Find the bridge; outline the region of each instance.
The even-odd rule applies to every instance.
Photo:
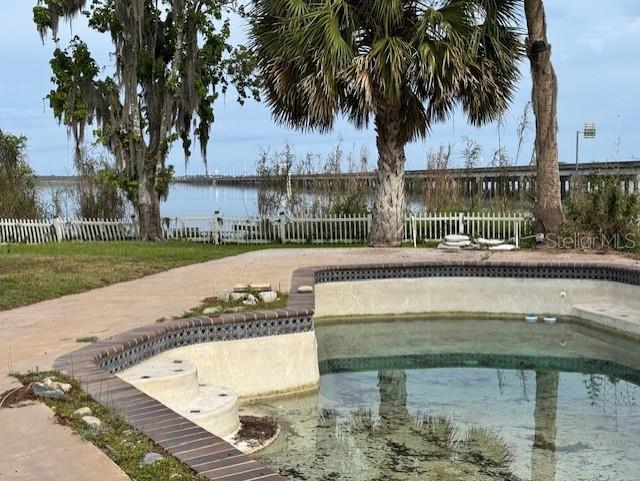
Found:
[[[466,192],[472,193],[483,192],[489,195],[494,195],[498,192],[519,193],[531,191],[535,187],[536,168],[530,165],[504,167],[487,167],[425,170],[406,170],[405,175],[405,182],[414,184],[434,182],[439,178],[454,181],[463,185]],[[618,176],[624,189],[629,192],[639,192],[640,160],[623,161],[583,163],[578,165],[565,163],[560,164],[561,191],[564,197],[570,191],[572,183],[578,178],[594,174]],[[230,176],[226,175],[198,175],[194,176],[175,176],[173,182],[180,183],[248,187],[259,187],[264,179],[257,175]],[[375,181],[376,171],[366,172],[331,174],[320,173],[316,174],[295,174],[290,177],[293,185],[304,188],[311,188],[316,184],[329,181],[345,181],[353,178],[371,184]]]

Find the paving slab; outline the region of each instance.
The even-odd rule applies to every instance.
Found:
[[[56,423],[51,410],[42,403],[33,403],[24,407],[12,409],[0,409],[0,430],[2,441],[0,452],[0,481],[129,481],[129,477],[103,453],[90,443],[83,440],[69,428]]]

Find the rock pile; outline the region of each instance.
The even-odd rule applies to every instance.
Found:
[[[55,381],[55,378],[49,377],[45,377],[42,381],[32,382],[30,386],[32,391],[37,397],[53,399],[66,399],[66,394],[71,391],[72,385],[67,383],[63,383]]]
[[[515,245],[507,243],[502,240],[478,238],[473,241],[469,235],[452,234],[446,236],[438,246],[438,249],[451,251],[487,249],[493,251],[509,251],[517,249]]]
[[[271,284],[239,284],[234,287],[233,292],[225,292],[218,295],[217,297],[218,301],[227,302],[233,301],[238,302],[242,302],[243,305],[252,306],[261,302],[269,304],[278,301],[278,293],[272,290]]]

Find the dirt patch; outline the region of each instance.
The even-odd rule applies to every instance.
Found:
[[[17,407],[28,401],[32,401],[37,399],[28,385],[17,388],[11,389],[0,394],[0,408],[8,408]]]
[[[275,436],[278,429],[278,424],[276,419],[272,417],[240,416],[240,422],[241,426],[234,438],[234,442],[245,442],[250,446],[258,446],[263,444]]]

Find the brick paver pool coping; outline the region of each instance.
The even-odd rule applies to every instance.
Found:
[[[192,343],[256,337],[308,331],[313,329],[314,293],[298,293],[298,286],[327,282],[351,281],[375,279],[435,277],[496,277],[590,279],[640,285],[640,269],[606,264],[559,262],[439,261],[426,263],[403,263],[347,266],[325,266],[300,269],[294,272],[288,308],[279,310],[241,313],[168,321],[138,328],[90,345],[56,359],[54,367],[62,372],[75,378],[94,399],[118,411],[133,427],[142,431],[154,441],[197,472],[213,480],[228,481],[285,481],[283,477],[238,450],[230,444],[200,427],[116,376],[115,373],[161,351]]]

